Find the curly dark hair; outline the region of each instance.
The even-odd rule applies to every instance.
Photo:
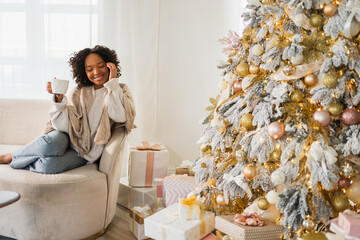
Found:
[[[73,53],[69,61],[69,65],[70,65],[73,76],[78,87],[91,86],[95,84],[89,80],[86,74],[85,67],[85,61],[86,57],[90,54],[97,54],[106,62],[104,63],[110,62],[114,63],[117,69],[117,77],[121,76],[121,68],[119,65],[120,61],[119,61],[115,50],[111,50],[104,46],[97,45],[92,48],[86,48],[77,52]]]

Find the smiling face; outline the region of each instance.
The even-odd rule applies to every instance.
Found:
[[[97,89],[102,88],[105,82],[106,83],[109,79],[109,70],[106,65],[105,61],[97,54],[91,53],[86,57],[85,62],[85,71],[87,76],[90,81],[94,83],[94,88]]]

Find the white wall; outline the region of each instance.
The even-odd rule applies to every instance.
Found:
[[[106,1],[103,6],[113,18],[102,19],[107,27],[110,23],[111,28],[104,27],[101,43],[105,44],[116,49],[119,55],[123,69],[122,80],[129,84],[134,96],[138,113],[136,121],[138,128],[130,135],[130,141],[139,142],[143,140],[159,141],[166,145],[170,153],[170,169],[175,168],[183,159],[196,160],[199,146],[196,143],[204,127],[198,121],[207,115],[205,107],[209,105],[208,99],[218,94],[217,84],[221,79],[221,71],[215,68],[219,60],[226,60],[226,55],[222,53],[223,46],[218,40],[228,35],[228,30],[239,31],[240,19],[245,3],[239,0],[125,0],[115,1]],[[101,32],[102,22],[99,26]]]

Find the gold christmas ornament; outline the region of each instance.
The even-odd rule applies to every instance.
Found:
[[[236,73],[241,77],[247,77],[245,76],[249,75],[249,65],[246,63],[240,63],[236,68]]]
[[[303,220],[302,224],[305,229],[305,230],[310,231],[314,229],[315,225],[315,224],[312,219],[308,218],[308,219]]]
[[[331,73],[329,73],[325,75],[322,81],[325,86],[329,88],[333,88],[337,86],[338,82],[337,77]]]
[[[323,9],[323,11],[325,15],[330,17],[335,15],[335,14],[337,11],[337,5],[333,3],[328,3],[330,4],[326,4]]]
[[[295,67],[291,65],[288,65],[284,66],[284,67],[282,71],[286,76],[289,76],[294,74],[296,70],[296,67]]]
[[[290,96],[291,101],[297,103],[298,103],[302,102],[304,98],[304,94],[299,90],[296,90],[292,92]]]
[[[337,212],[341,212],[349,208],[349,201],[347,197],[343,195],[340,195],[333,197],[332,201],[332,205]]]
[[[258,199],[257,204],[258,208],[262,210],[266,210],[270,207],[270,203],[268,201],[265,197],[262,197]]]
[[[246,165],[243,171],[244,176],[248,179],[251,179],[255,177],[256,175],[256,167],[252,165],[248,164],[247,167]]]
[[[322,16],[318,14],[315,14],[311,16],[310,19],[310,24],[311,26],[316,28],[322,26],[323,22],[323,18]]]
[[[260,69],[261,68],[257,65],[253,64],[251,64],[249,68],[249,72],[252,74],[256,74],[259,73]]]
[[[318,76],[316,74],[312,73],[310,75],[309,73],[306,77],[305,75],[304,82],[307,86],[313,86],[317,84],[318,82]]]
[[[281,151],[275,150],[277,151],[272,152],[270,156],[270,159],[275,162],[276,162],[280,161],[281,157]]]
[[[201,162],[201,167],[204,168],[208,167],[207,166],[205,162],[203,162],[202,164]]]
[[[339,103],[335,103],[337,102],[330,104],[328,108],[328,112],[333,116],[340,116],[343,110],[343,108],[341,104]]]
[[[217,194],[216,201],[219,205],[226,205],[226,202],[224,196],[222,194],[218,194],[220,195],[218,195]]]
[[[253,128],[252,122],[253,120],[253,115],[250,113],[246,113],[248,114],[244,114],[240,119],[240,122],[241,126],[245,128],[245,129],[249,131],[250,130]]]
[[[352,182],[350,186],[346,191],[346,196],[352,201],[356,204],[360,204],[360,178],[352,178]]]

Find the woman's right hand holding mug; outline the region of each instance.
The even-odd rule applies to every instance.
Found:
[[[55,97],[55,102],[61,102],[63,98],[63,94],[55,94],[52,92],[51,82],[49,82],[51,81],[47,82],[47,86],[46,86],[48,93],[53,94],[54,94]]]

